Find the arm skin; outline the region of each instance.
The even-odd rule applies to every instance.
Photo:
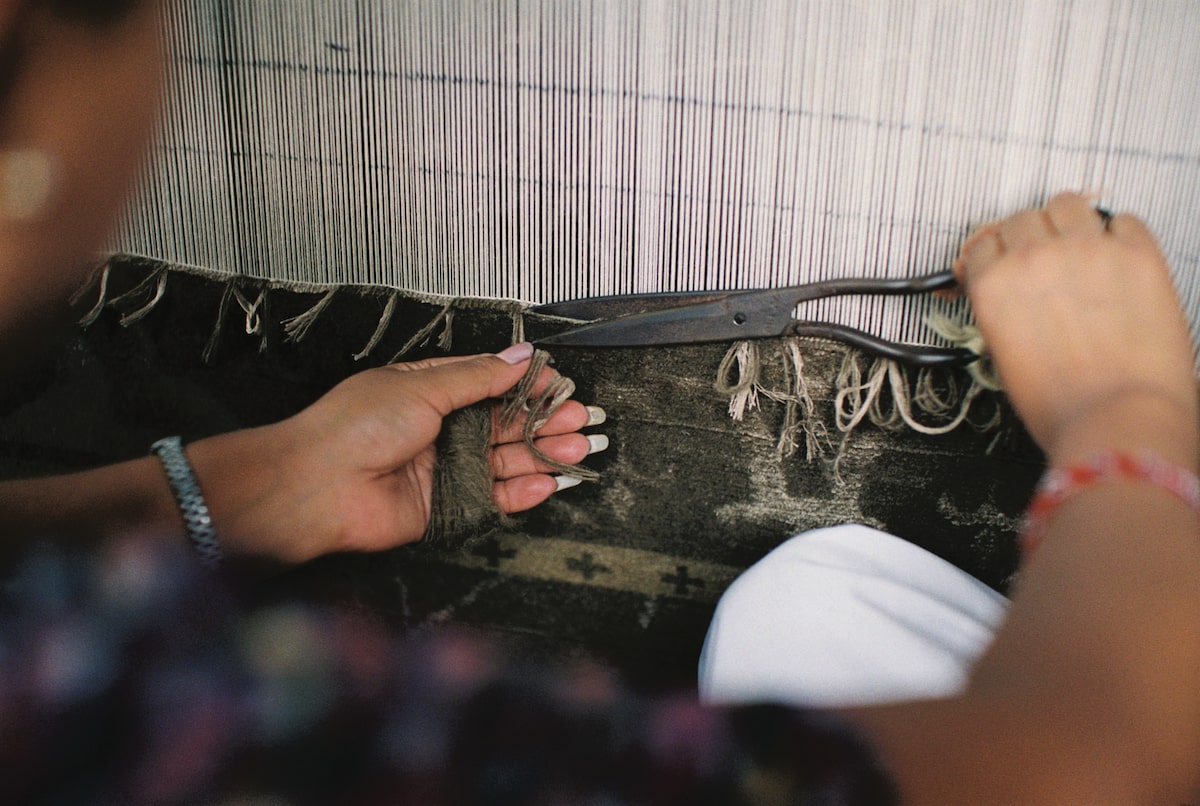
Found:
[[[233,558],[271,565],[299,563],[329,552],[378,550],[419,540],[429,519],[436,438],[444,416],[454,409],[503,394],[524,375],[532,348],[526,343],[498,356],[457,357],[377,368],[352,376],[299,415],[273,425],[230,433],[192,443],[185,448],[212,514],[224,552]],[[17,553],[34,538],[56,538],[84,544],[139,531],[177,542],[186,540],[182,522],[158,457],[147,457],[73,475],[0,483],[0,533],[4,533],[3,552]],[[536,507],[558,489],[556,479],[537,463],[520,437],[522,422],[495,434],[490,456],[496,479],[492,495],[505,513]],[[538,448],[566,464],[579,462],[590,450],[589,441],[577,430],[589,423],[589,410],[577,401],[567,401],[539,432]],[[554,371],[546,370],[542,383],[548,382]]]
[[[67,475],[0,483],[0,532],[6,536],[0,543],[4,563],[21,553],[32,539],[54,537],[77,544],[144,531],[183,541],[183,527],[160,462],[156,457],[149,456],[103,468]]]
[[[1192,800],[1200,783],[1200,526],[1196,514],[1178,499],[1148,483],[1110,479],[1078,493],[1053,515],[1043,544],[1026,563],[1006,623],[958,698],[851,710],[878,747],[910,803],[1183,804]],[[1162,259],[1139,221],[1120,215],[1106,233],[1082,196],[1064,193],[1046,206],[991,226],[967,242],[957,267],[1012,399],[1052,465],[1069,465],[1100,449],[1149,450],[1193,472],[1200,470],[1200,421],[1189,336]]]

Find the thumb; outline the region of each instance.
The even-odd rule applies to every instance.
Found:
[[[426,399],[443,417],[453,411],[489,398],[500,396],[516,385],[527,371],[534,349],[532,344],[524,342],[510,347],[500,353],[492,355],[479,355],[463,360],[439,363],[411,374],[415,378],[419,377],[425,388]]]

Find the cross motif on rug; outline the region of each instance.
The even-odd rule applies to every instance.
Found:
[[[504,548],[496,538],[488,537],[479,545],[472,549],[471,554],[485,559],[489,568],[499,568],[501,560],[513,559],[517,555],[517,550]]]
[[[674,574],[662,574],[660,577],[661,581],[674,586],[674,594],[682,596],[689,595],[691,591],[689,586],[694,585],[701,588],[705,587],[705,581],[689,576],[687,565],[677,565]]]
[[[596,562],[591,552],[584,552],[581,557],[573,557],[567,558],[565,562],[567,569],[579,573],[586,581],[590,581],[599,573],[611,573],[611,568],[603,564]]]

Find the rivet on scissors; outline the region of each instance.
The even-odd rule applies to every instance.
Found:
[[[739,312],[734,314],[733,319],[734,324],[739,326],[744,325],[747,320],[747,316],[743,313]]]

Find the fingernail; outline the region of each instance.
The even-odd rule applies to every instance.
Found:
[[[601,424],[606,421],[606,412],[601,408],[597,406],[587,406],[588,420],[585,426],[592,426]]]
[[[578,477],[566,475],[559,475],[555,477],[556,485],[556,492],[576,486],[582,483],[582,479]]]
[[[606,450],[609,446],[609,438],[604,434],[592,434],[587,436],[587,440],[589,444],[588,455]]]
[[[522,342],[513,345],[496,354],[497,357],[511,365],[516,365],[524,362],[530,359],[534,352],[534,347],[532,343],[528,342]]]

